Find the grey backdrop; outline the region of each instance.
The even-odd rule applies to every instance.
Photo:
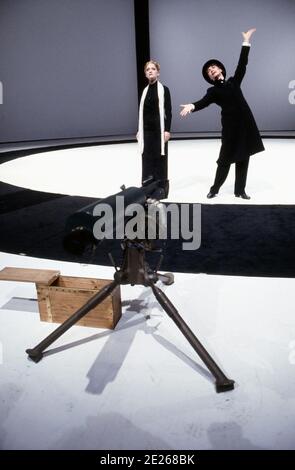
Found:
[[[137,84],[133,0],[0,0],[0,78],[3,88],[3,102],[0,106],[0,141],[16,141],[109,135],[134,133],[137,125]]]
[[[161,80],[171,89],[173,104],[173,132],[210,131],[220,131],[220,109],[214,105],[185,119],[179,118],[179,105],[197,100],[202,97],[209,85],[204,80],[201,74],[202,65],[209,58],[218,58],[226,65],[228,77],[234,72],[242,41],[241,31],[254,27],[258,28],[251,40],[252,44],[247,72],[242,87],[245,96],[255,116],[259,129],[266,131],[276,131],[295,130],[295,104],[290,103],[288,97],[292,91],[288,84],[295,79],[295,0],[150,0],[150,23],[151,55],[161,63]]]
[[[4,142],[93,136],[134,134],[137,127],[137,87],[133,0],[0,0],[0,85],[4,103],[0,105],[0,141]],[[173,132],[203,132],[220,130],[220,115],[215,105],[184,120],[179,118],[179,104],[198,99],[205,93],[207,86],[200,73],[203,62],[210,57],[220,58],[227,65],[228,75],[234,71],[242,40],[241,31],[253,26],[258,28],[253,37],[247,74],[243,83],[244,93],[253,111],[260,129],[266,131],[282,131],[295,130],[295,86],[295,0],[158,0],[150,0],[150,27],[151,55],[161,62],[161,80],[170,87],[173,103]],[[293,81],[292,90],[287,87]]]

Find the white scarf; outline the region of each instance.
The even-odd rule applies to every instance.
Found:
[[[157,85],[157,89],[159,104],[160,125],[161,139],[161,155],[165,155],[164,128],[164,87],[158,80]],[[139,117],[138,136],[138,140],[140,152],[142,155],[144,148],[144,143],[143,120],[143,111],[144,103],[149,86],[149,84],[143,91],[140,103],[139,110]]]

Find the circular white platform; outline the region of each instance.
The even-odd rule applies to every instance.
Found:
[[[234,164],[229,175],[218,196],[210,201],[205,197],[213,182],[220,145],[220,139],[213,140],[195,140],[173,141],[169,143],[169,174],[170,186],[169,201],[178,202],[192,202],[220,204],[295,204],[295,192],[293,188],[293,182],[295,170],[295,139],[264,139],[266,151],[251,157],[248,175],[247,192],[251,197],[251,201],[244,201],[233,196],[234,175]],[[39,191],[101,198],[119,192],[122,184],[129,186],[141,186],[141,157],[136,143],[126,143],[52,151],[16,159],[0,165],[0,180],[6,183]]]

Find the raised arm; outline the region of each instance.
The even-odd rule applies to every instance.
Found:
[[[245,42],[249,44],[250,44],[250,39],[252,35],[256,30],[256,28],[253,28],[251,29],[246,32],[242,32],[243,37],[244,41]]]
[[[250,39],[252,35],[256,30],[254,27],[246,32],[242,32],[243,38],[242,48],[239,59],[237,67],[234,75],[234,79],[240,84],[242,81],[244,77],[246,71],[246,67],[248,63],[248,58],[250,47]]]

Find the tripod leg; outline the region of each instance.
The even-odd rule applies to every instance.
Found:
[[[234,381],[227,378],[191,330],[182,318],[172,303],[164,293],[158,287],[151,283],[151,287],[156,298],[162,307],[175,323],[194,349],[210,371],[216,380],[216,392],[222,392],[232,390],[234,387]]]
[[[106,298],[117,286],[118,282],[114,280],[112,282],[105,286],[96,294],[91,298],[79,309],[47,337],[32,349],[27,349],[26,352],[31,359],[35,362],[39,362],[43,356],[43,351],[64,333],[72,326],[76,323],[83,317],[91,310]]]

